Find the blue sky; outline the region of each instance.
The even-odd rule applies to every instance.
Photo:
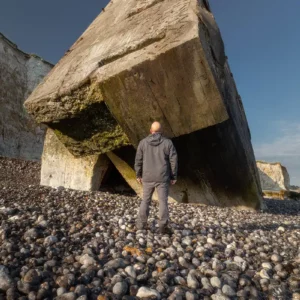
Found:
[[[221,30],[230,64],[239,92],[242,97],[252,135],[252,141],[257,159],[282,162],[288,169],[292,184],[300,184],[300,99],[299,95],[300,81],[299,71],[300,67],[300,20],[299,16],[300,8],[300,0],[294,0],[284,1],[280,0],[210,0],[211,7]],[[81,34],[106,5],[107,1],[95,0],[64,0],[40,1],[0,0],[0,31],[26,52],[34,53],[55,64],[65,52]]]

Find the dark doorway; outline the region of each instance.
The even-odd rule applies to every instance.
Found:
[[[128,184],[113,164],[113,163],[110,162],[108,169],[103,179],[100,189],[100,191],[104,191],[109,192],[127,194],[134,195],[135,193],[134,191]]]

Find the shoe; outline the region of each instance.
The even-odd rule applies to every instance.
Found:
[[[173,234],[173,230],[169,227],[162,227],[164,228],[159,228],[159,233],[162,234],[172,235]]]

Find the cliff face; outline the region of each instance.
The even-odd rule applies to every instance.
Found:
[[[279,163],[270,163],[261,161],[257,161],[257,165],[259,173],[261,183],[263,191],[264,190],[269,190],[273,191],[284,190],[289,190],[290,186],[290,178],[287,169]]]
[[[28,115],[23,106],[24,101],[31,93],[38,84],[51,69],[52,65],[36,56],[27,54],[18,49],[16,45],[11,42],[0,33],[0,156],[19,158],[31,160],[37,160],[41,157],[43,145],[45,126],[39,125]]]

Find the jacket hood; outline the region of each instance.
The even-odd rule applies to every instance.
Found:
[[[160,145],[163,141],[163,138],[161,133],[156,133],[149,135],[146,139],[147,143],[151,145],[152,146],[156,146]]]

